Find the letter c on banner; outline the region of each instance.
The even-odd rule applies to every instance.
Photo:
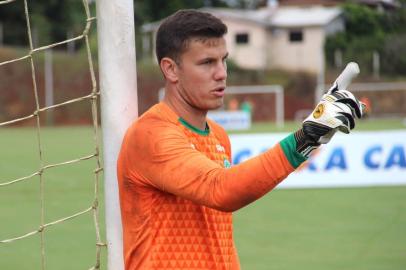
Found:
[[[372,156],[376,154],[380,154],[382,151],[382,146],[375,146],[369,149],[368,149],[364,157],[364,163],[367,167],[371,169],[375,169],[379,168],[379,161],[377,162],[373,162],[372,157]]]

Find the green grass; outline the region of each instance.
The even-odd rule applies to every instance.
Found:
[[[235,216],[235,238],[243,269],[267,270],[272,269],[301,269],[322,270],[326,269],[367,270],[379,269],[392,270],[406,269],[406,187],[381,187],[377,188],[335,189],[274,190],[259,201],[239,211]]]
[[[292,269],[355,269],[383,269],[387,270],[406,269],[406,187],[381,187],[377,188],[275,190],[257,202],[235,213],[235,239],[243,269],[253,270],[268,269],[288,270]],[[96,165],[95,159],[58,168],[47,169],[43,175],[45,182],[45,221],[49,222],[85,209],[93,203],[94,178],[92,172]],[[49,228],[45,234],[46,260],[46,269],[88,269],[95,263],[95,232],[91,213]],[[0,239],[2,240],[20,235],[38,229],[40,221],[40,197],[39,176],[27,181],[0,188]],[[35,128],[0,128],[0,183],[29,174],[37,170],[39,166],[38,142]],[[94,152],[93,132],[89,127],[69,127],[67,128],[47,128],[42,130],[43,164],[51,164],[78,158]],[[39,234],[8,244],[0,244],[0,269],[41,269],[40,242]],[[268,132],[269,124],[254,125],[254,128]],[[103,247],[102,269],[106,269],[106,251]],[[400,124],[386,123],[389,127],[402,128]],[[103,210],[99,220],[104,224]],[[379,128],[383,124],[375,121]],[[103,192],[101,187],[100,195],[103,199]],[[105,239],[102,225],[102,238]]]
[[[46,170],[43,174],[45,195],[45,222],[48,223],[84,210],[92,205],[94,196],[94,176],[93,171],[96,166],[96,160],[92,159],[82,162]],[[92,213],[90,212],[79,217],[48,228],[45,233],[46,261],[47,269],[88,269],[95,264],[96,238]],[[0,232],[0,240],[16,237],[38,229],[40,222],[40,192],[39,175],[26,181],[7,186],[0,187],[0,211],[1,215]],[[38,170],[40,163],[36,130],[29,128],[2,129],[0,131],[0,183],[6,182],[24,176],[29,175]],[[86,156],[95,152],[92,130],[88,127],[84,128],[68,127],[70,128],[43,129],[41,135],[43,165],[53,164]],[[40,238],[40,234],[7,244],[0,244],[0,269],[41,269]],[[101,224],[105,222],[102,214],[100,215]]]

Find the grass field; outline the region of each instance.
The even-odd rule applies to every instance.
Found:
[[[95,158],[84,162],[46,170],[43,175],[45,182],[45,223],[50,222],[86,209],[92,205],[94,196],[94,176],[93,171],[96,166]],[[88,213],[80,217],[52,227],[46,230],[45,242],[46,246],[46,261],[47,269],[88,269],[94,265],[96,236],[94,227],[92,214]],[[28,181],[18,183],[10,186],[0,187],[0,211],[1,215],[0,232],[0,239],[12,238],[38,229],[40,222],[40,202],[39,177],[37,176]],[[35,129],[28,128],[8,129],[2,128],[0,132],[0,181],[5,182],[22,176],[29,175],[39,168],[38,145]],[[42,140],[44,165],[51,164],[74,159],[94,153],[93,133],[90,128],[70,128],[43,129]],[[0,269],[40,269],[40,239],[38,234],[31,237],[8,244],[0,244]]]
[[[396,270],[406,269],[406,187],[342,189],[275,190],[259,201],[241,210],[236,214],[235,223],[236,241],[243,269],[276,269],[280,270],[301,269],[322,270],[326,269],[369,270],[377,269]]]
[[[235,236],[242,266],[245,270],[278,269],[375,269],[396,270],[406,269],[406,186],[372,188],[338,189],[275,190],[257,202],[235,213]],[[45,220],[49,222],[85,209],[92,204],[94,195],[93,188],[94,179],[93,172],[97,162],[93,159],[87,161],[45,171]],[[89,269],[95,262],[95,232],[91,213],[46,229],[45,239],[46,249],[46,269]],[[31,180],[0,188],[0,240],[14,237],[38,229],[40,219],[39,178],[35,177]],[[0,128],[0,183],[33,173],[39,166],[37,141],[35,128]],[[77,158],[94,153],[93,133],[89,127],[45,128],[42,134],[43,157],[44,165]],[[8,244],[0,244],[0,269],[40,269],[40,241],[39,234],[31,237]],[[392,122],[375,122],[358,125],[360,130],[378,129],[383,126],[387,129],[405,128],[402,121]],[[253,132],[276,131],[271,125],[255,125]],[[106,269],[105,262],[106,249],[103,249],[102,269]],[[288,123],[286,129],[294,127],[299,125]],[[101,210],[100,221],[104,223],[103,214]],[[101,199],[104,192],[100,189]]]

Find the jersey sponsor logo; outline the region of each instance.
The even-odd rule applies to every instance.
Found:
[[[223,162],[224,168],[230,168],[231,166],[231,164],[229,160],[225,158]]]
[[[217,144],[216,147],[217,151],[220,152],[225,153],[225,148],[221,145]]]

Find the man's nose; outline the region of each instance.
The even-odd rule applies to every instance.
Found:
[[[227,76],[227,67],[225,62],[221,62],[216,66],[216,70],[214,76],[215,74],[215,80],[226,80]]]

